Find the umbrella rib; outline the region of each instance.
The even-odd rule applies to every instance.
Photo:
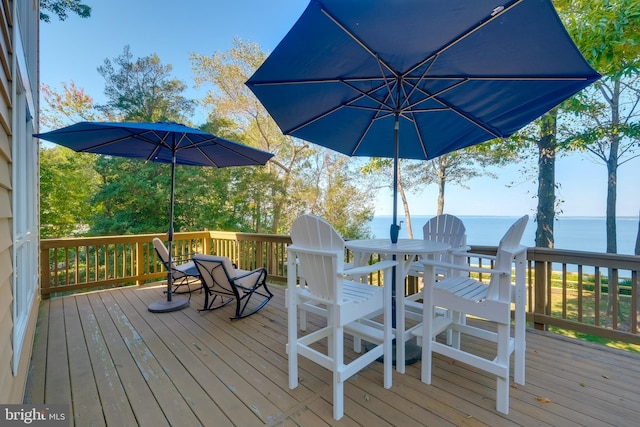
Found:
[[[410,92],[405,98],[403,104],[407,105],[412,94],[418,89],[418,85],[425,79],[426,74],[430,71],[432,66],[434,65],[438,58],[438,54],[436,56],[429,66],[427,67],[418,80],[415,84],[411,83],[409,79],[405,79],[406,73],[402,76],[402,80],[408,84],[412,86],[412,90]]]
[[[79,152],[90,152],[95,149],[115,144],[132,137],[141,139],[146,142],[150,142],[156,144],[151,141],[145,140],[142,136],[145,132],[136,133],[122,127],[114,127],[114,129],[120,129],[127,132],[130,132],[130,135],[125,136],[116,139],[103,142],[77,150]],[[96,129],[95,132],[104,132],[104,129]]]
[[[370,95],[369,93],[365,92],[341,79],[337,79],[334,81],[343,83],[346,86],[354,90],[360,94],[360,96],[355,97],[336,107],[326,111],[308,120],[301,123],[297,126],[284,132],[286,134],[291,134],[332,114],[341,109],[346,107],[368,109],[380,112],[384,108],[378,109],[372,107],[356,106],[352,104],[366,97],[377,103],[382,107],[391,108],[383,102]],[[380,89],[381,86],[378,86],[369,92],[374,92]]]
[[[323,7],[320,8],[321,12],[337,26],[347,35],[355,41],[359,45],[368,53],[379,61],[380,65],[384,66],[393,76],[397,78],[398,76],[397,72],[390,66],[386,62],[382,61],[378,58],[376,53],[370,48],[361,40],[344,25],[339,21],[332,15]]]
[[[442,48],[428,57],[418,63],[406,73],[410,73],[421,67],[423,65],[468,37],[482,28],[523,1],[524,0],[514,0],[511,4],[507,5],[498,13],[493,13],[485,20],[479,22],[476,26],[471,28],[459,35],[450,42],[444,44]]]

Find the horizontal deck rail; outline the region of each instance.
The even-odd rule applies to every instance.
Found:
[[[536,329],[559,328],[640,345],[638,330],[639,316],[639,285],[640,257],[543,248],[529,248],[527,255],[527,318]],[[152,241],[153,237],[166,238],[164,234],[123,235],[121,236],[51,239],[41,240],[41,296],[45,298],[66,293],[128,285],[137,285],[166,278],[166,271],[154,251]],[[183,258],[195,253],[226,255],[241,268],[249,270],[259,267],[267,267],[270,281],[286,283],[286,248],[291,243],[290,236],[263,234],[210,231],[175,233],[173,251],[175,258]],[[494,256],[496,247],[472,246],[472,252]],[[470,264],[486,265],[491,262],[481,258],[469,259]],[[407,281],[409,293],[417,289],[417,282]],[[379,278],[371,277],[373,284]]]

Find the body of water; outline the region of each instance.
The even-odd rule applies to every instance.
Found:
[[[568,249],[595,252],[606,252],[606,218],[582,217],[560,217],[555,221],[554,230],[555,247],[559,249]],[[468,245],[480,245],[497,246],[501,238],[518,217],[464,216],[459,216],[466,228]],[[617,223],[617,238],[618,254],[624,254],[633,255],[638,231],[638,218],[618,218]],[[392,222],[392,216],[376,216],[369,224],[372,236],[376,238],[384,238],[389,237],[389,227]],[[523,245],[535,246],[535,235],[536,225],[531,215],[522,241]],[[422,238],[422,227],[432,216],[418,216],[412,216],[413,238]],[[406,223],[402,223],[399,238],[408,238]],[[399,217],[399,221],[404,221],[404,217]]]

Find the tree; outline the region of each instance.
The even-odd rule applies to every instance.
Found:
[[[494,165],[505,164],[518,156],[512,144],[507,144],[507,141],[491,141],[449,153],[428,161],[420,161],[400,160],[398,170],[398,195],[402,203],[405,216],[408,237],[413,238],[411,216],[406,192],[418,193],[422,191],[425,186],[434,184],[438,185],[437,215],[444,213],[445,191],[447,184],[456,185],[466,187],[466,182],[476,177],[483,176],[496,176],[485,168]],[[376,176],[388,187],[392,188],[393,176],[392,159],[373,159],[362,169],[365,173]]]
[[[67,18],[69,13],[74,13],[83,18],[88,18],[91,14],[91,7],[87,5],[80,3],[80,0],[40,0],[40,20],[49,23],[50,21],[50,16],[47,11],[56,15],[59,20],[63,21]]]
[[[304,188],[303,194],[306,196],[302,204],[304,211],[319,215],[332,224],[341,235],[346,238],[366,238],[370,237],[367,225],[373,217],[372,199],[369,192],[359,188],[359,180],[352,179],[359,174],[353,164],[353,160],[346,156],[326,149],[316,151],[309,161],[297,186]],[[295,210],[294,217],[300,215],[303,211]]]
[[[566,128],[565,142],[568,147],[586,150],[607,167],[607,196],[606,209],[607,253],[617,253],[616,230],[616,212],[618,167],[639,156],[640,128],[639,120],[640,114],[640,0],[573,0],[569,2],[560,2],[565,22],[576,43],[589,62],[605,75],[602,80],[581,93],[575,111],[580,121]]]
[[[95,234],[121,234],[151,232],[167,229],[169,221],[170,165],[124,158],[103,156],[96,162],[96,169],[101,178],[101,185],[93,201],[99,209],[93,220],[91,232]],[[182,122],[193,111],[195,102],[183,96],[186,86],[184,82],[171,78],[171,65],[163,65],[156,54],[134,60],[129,47],[125,46],[122,54],[112,60],[106,59],[98,71],[105,79],[106,104],[95,107],[106,115],[114,116],[126,121],[169,121]],[[176,230],[180,232],[181,220],[181,192],[191,169],[178,167],[176,171]]]
[[[536,221],[537,225],[535,239],[536,247],[554,248],[554,224],[557,204],[556,193],[555,166],[556,155],[559,149],[557,138],[557,123],[558,109],[554,108],[542,116],[539,120],[539,135],[536,141],[538,156],[538,189],[537,193],[538,203],[536,214]]]
[[[90,223],[93,211],[91,200],[98,187],[98,177],[93,168],[96,159],[94,155],[76,153],[66,148],[43,143],[40,147],[40,211],[41,235],[46,238],[58,238],[83,233]],[[43,84],[40,92],[43,99],[40,116],[40,126],[54,128],[62,127],[81,120],[96,120],[101,117],[95,109],[93,99],[72,82],[64,85],[61,93]]]
[[[89,154],[80,154],[61,146],[48,147],[40,146],[40,230],[42,238],[57,238],[83,233],[90,222],[93,209],[91,202],[91,198],[95,191],[98,183],[96,174],[93,167],[96,157]]]
[[[186,118],[194,111],[195,102],[182,96],[187,87],[183,81],[171,78],[172,65],[162,65],[159,57],[155,54],[134,60],[129,46],[125,46],[122,54],[112,60],[105,59],[104,64],[98,68],[98,72],[105,78],[105,88],[104,92],[108,99],[107,104],[96,107],[107,114],[119,114],[127,121],[172,121],[187,124]]]
[[[84,89],[77,87],[73,81],[69,83],[62,83],[62,93],[45,84],[41,85],[40,92],[44,101],[41,106],[40,113],[40,127],[53,129],[66,126],[81,121],[95,121],[112,119],[116,118],[104,116],[101,112],[97,110],[92,97],[85,93]]]
[[[260,199],[259,215],[256,219],[259,230],[268,228],[272,233],[287,233],[291,224],[297,215],[329,201],[316,199],[313,206],[304,205],[309,200],[307,192],[310,186],[301,185],[304,166],[309,165],[316,151],[306,142],[283,135],[266,110],[245,84],[247,80],[264,60],[266,56],[256,44],[235,39],[230,50],[208,56],[192,53],[191,58],[197,87],[210,86],[203,103],[210,107],[211,114],[217,117],[225,117],[238,126],[235,132],[243,136],[243,143],[271,152],[275,155],[267,164],[267,175],[261,175],[259,184],[267,196]],[[334,213],[337,217],[349,215],[350,203],[337,205]],[[317,162],[324,168],[324,173],[330,174],[331,165],[326,162]],[[322,192],[318,196],[325,197],[330,193]],[[352,204],[358,203],[358,197],[354,197]],[[364,191],[355,186],[353,191]],[[334,159],[330,156],[326,159]]]

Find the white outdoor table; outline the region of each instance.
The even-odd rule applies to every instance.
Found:
[[[450,249],[450,245],[445,243],[419,239],[399,239],[397,243],[393,243],[388,239],[364,239],[346,241],[345,246],[353,252],[355,266],[365,265],[373,253],[378,254],[384,259],[398,260],[398,264],[395,268],[395,279],[393,283],[392,295],[395,300],[393,307],[395,308],[394,327],[396,342],[400,339],[405,343],[411,338],[411,332],[405,330],[405,311],[404,282],[412,262],[418,257],[423,258],[428,258],[436,254]],[[412,354],[407,354],[406,345],[396,345],[396,368],[399,373],[405,373],[405,364],[419,360],[421,350],[414,345],[410,350]],[[396,297],[397,285],[402,286],[403,294]]]

